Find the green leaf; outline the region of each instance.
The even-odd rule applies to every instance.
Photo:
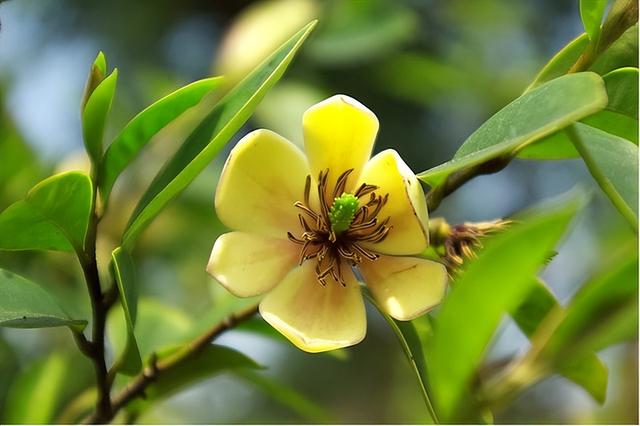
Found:
[[[541,280],[536,279],[526,299],[516,309],[512,310],[511,315],[519,327],[527,337],[531,338],[547,316],[553,309],[563,309],[551,292]],[[585,389],[596,401],[603,403],[605,399],[608,379],[608,371],[606,365],[592,352],[579,357],[575,357],[571,364],[562,367],[560,373]]]
[[[289,408],[296,413],[309,422],[323,424],[327,424],[336,423],[330,413],[325,409],[300,393],[281,382],[259,373],[252,369],[240,369],[233,372],[234,376],[246,381],[254,386],[261,391],[267,396],[277,402]]]
[[[62,396],[61,390],[72,373],[68,360],[62,354],[55,352],[47,357],[35,362],[17,376],[10,388],[4,418],[4,424],[45,424],[52,423],[57,410],[61,402]]]
[[[172,395],[186,387],[217,374],[228,371],[235,371],[241,369],[257,369],[261,368],[257,363],[245,355],[235,350],[223,346],[215,345],[209,345],[190,358],[188,362],[183,362],[170,369],[164,371],[148,388],[146,393],[148,401],[157,401]]]
[[[117,247],[112,253],[112,264],[113,272],[118,288],[127,328],[127,339],[124,351],[118,361],[115,370],[128,375],[133,375],[138,373],[142,367],[142,362],[134,331],[137,313],[138,295],[135,272],[135,267],[129,253],[120,247]]]
[[[531,337],[538,328],[541,322],[552,309],[560,305],[552,293],[540,279],[536,279],[534,283],[530,286],[530,290],[525,300],[511,311],[511,316],[521,330],[527,337]]]
[[[590,39],[594,42],[598,39],[600,32],[600,27],[604,13],[607,4],[607,0],[580,0],[580,13],[583,24],[587,34],[588,34]]]
[[[602,79],[596,74],[587,72],[571,74],[553,80],[521,96],[493,116],[468,138],[450,161],[422,173],[417,176],[433,187],[442,184],[450,174],[495,159],[512,155],[533,142],[557,131],[580,119],[606,107],[607,97]]]
[[[152,353],[161,351],[187,342],[194,335],[194,325],[188,316],[183,312],[177,309],[150,298],[140,298],[136,312],[135,330],[137,344],[142,359],[146,361]],[[113,347],[115,353],[124,353],[127,344],[128,324],[124,313],[115,308],[110,313],[107,320],[107,327],[109,339]]]
[[[307,25],[286,42],[215,105],[213,109],[187,139],[177,152],[157,175],[136,207],[127,226],[123,239],[123,247],[131,247],[136,237],[158,214],[169,202],[187,187],[249,118],[257,105],[267,92],[280,78],[316,24],[315,20]]]
[[[627,115],[638,120],[638,83],[639,75],[638,68],[626,67],[617,69],[603,76],[608,94],[609,102],[606,109]]]
[[[568,132],[576,148],[580,153],[592,176],[614,205],[637,232],[638,228],[638,146],[626,140],[583,124],[576,123]]]
[[[103,136],[108,113],[110,109],[115,92],[118,73],[116,68],[112,73],[98,84],[94,91],[90,94],[82,111],[82,122],[83,138],[86,150],[94,164],[99,164],[103,153]]]
[[[581,122],[590,126],[604,131],[632,142],[636,145],[638,145],[638,119],[634,118],[615,112],[607,110],[603,110],[582,120]]]
[[[131,247],[136,237],[174,197],[178,195],[207,165],[247,120],[257,105],[271,87],[279,80],[297,52],[316,24],[315,20],[303,28],[283,45],[215,105],[213,109],[187,139],[175,155],[163,168],[155,178],[146,192],[142,197],[130,219],[123,238],[123,247]]]
[[[600,404],[604,404],[606,399],[608,380],[608,368],[600,358],[592,351],[584,355],[573,357],[563,364],[558,366],[558,370],[563,376],[582,387],[585,391],[589,393],[594,400]]]
[[[70,252],[74,250],[63,232],[53,223],[33,209],[25,200],[14,203],[0,214],[0,249],[5,250],[29,250],[33,249],[65,251]]]
[[[591,67],[590,70],[599,74],[604,75],[619,68],[628,67],[638,67],[638,24],[635,24],[624,32],[621,37],[611,44],[598,58]]]
[[[222,78],[215,77],[197,81],[179,89],[155,102],[137,115],[128,123],[107,149],[102,162],[99,181],[102,200],[106,202],[116,180],[120,174],[133,160],[154,135],[185,111],[196,104],[206,95],[219,88]]]
[[[462,415],[459,404],[468,391],[474,372],[479,365],[494,332],[503,314],[518,307],[530,291],[534,282],[531,278],[544,263],[580,206],[582,201],[575,196],[534,216],[523,217],[509,229],[487,240],[485,246],[476,259],[468,263],[461,275],[453,284],[453,289],[442,304],[427,353],[429,362],[428,369],[438,413],[443,421],[455,421],[456,417]]]
[[[638,262],[637,251],[621,258],[611,267],[582,287],[568,306],[563,315],[557,315],[562,318],[557,327],[540,352],[542,357],[557,359],[559,363],[589,351],[596,351],[625,340],[637,339],[638,315]]]
[[[440,423],[431,399],[431,392],[428,379],[427,372],[425,355],[423,349],[426,345],[426,339],[431,335],[431,326],[428,315],[425,315],[412,321],[396,321],[387,314],[383,310],[365,287],[364,293],[368,300],[378,311],[389,325],[396,336],[405,355],[416,378],[420,392],[428,412],[435,424]]]
[[[563,130],[536,142],[526,147],[518,153],[518,158],[524,158],[542,160],[553,160],[579,157],[580,155],[572,143],[565,131]],[[613,135],[627,140],[637,145],[638,143],[638,120],[619,113],[607,110],[602,110],[597,113],[585,118],[581,122],[594,128],[602,130]]]
[[[90,179],[85,174],[78,172],[66,172],[45,179],[31,189],[24,200],[13,204],[0,214],[0,249],[7,250],[19,250],[36,249],[70,251],[74,249],[78,252],[82,251],[92,207],[92,185]]]
[[[88,321],[71,319],[51,294],[41,287],[34,283],[7,270],[0,269],[0,326],[16,328],[37,328],[67,326],[77,331],[82,331]]]
[[[566,74],[585,50],[589,43],[589,38],[587,34],[583,33],[564,47],[545,65],[530,85],[525,91],[525,93],[546,82]]]

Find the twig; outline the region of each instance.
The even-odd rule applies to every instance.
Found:
[[[234,327],[238,324],[252,317],[257,313],[258,304],[250,306],[246,309],[235,314],[230,315],[203,334],[188,344],[176,354],[164,360],[157,360],[155,357],[151,359],[150,365],[145,368],[142,373],[137,376],[117,395],[112,399],[110,414],[106,417],[102,417],[98,411],[85,418],[83,423],[109,422],[125,406],[133,400],[139,397],[144,397],[145,391],[149,385],[165,372],[174,368],[188,361],[195,356],[218,336],[228,330]]]

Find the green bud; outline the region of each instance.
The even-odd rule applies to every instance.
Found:
[[[334,202],[330,209],[329,214],[332,229],[337,235],[347,230],[351,224],[358,208],[358,199],[353,195],[348,193],[344,193],[339,197],[335,198]]]

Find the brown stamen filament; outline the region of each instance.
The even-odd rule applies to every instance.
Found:
[[[298,214],[302,233],[298,239],[292,232],[287,233],[289,240],[298,245],[302,245],[299,264],[316,257],[317,262],[315,270],[319,284],[326,285],[326,280],[329,276],[346,287],[342,272],[342,260],[355,267],[365,259],[375,261],[380,255],[363,247],[361,243],[378,243],[384,240],[391,229],[388,217],[381,221],[377,217],[388,200],[388,194],[381,196],[376,194],[377,186],[364,183],[360,185],[353,195],[359,199],[369,196],[368,200],[359,206],[348,229],[338,235],[333,231],[329,216],[333,201],[345,191],[348,179],[354,169],[347,170],[338,176],[332,191],[328,191],[329,169],[319,172],[317,184],[319,211],[313,209],[310,202],[311,176],[306,177],[303,202],[297,201],[294,205],[302,211]],[[331,198],[326,197],[329,192]]]

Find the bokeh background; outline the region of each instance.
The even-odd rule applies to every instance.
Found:
[[[80,131],[80,101],[88,69],[99,49],[105,52],[110,67],[119,67],[119,82],[106,135],[114,136],[126,121],[154,100],[191,81],[220,73],[237,80],[294,31],[316,17],[320,24],[280,83],[265,98],[256,113],[227,148],[185,192],[165,210],[144,235],[134,253],[142,296],[139,324],[143,352],[182,341],[245,302],[232,297],[203,271],[215,238],[225,230],[213,212],[213,197],[221,166],[231,146],[245,133],[260,126],[274,130],[301,144],[301,115],[307,107],[335,93],[345,93],[360,100],[378,115],[381,127],[375,150],[395,148],[416,173],[448,160],[468,135],[495,112],[520,94],[551,55],[582,32],[577,0],[403,0],[322,1],[318,0],[231,1],[197,0],[94,1],[72,0],[11,0],[0,4],[0,210],[22,197],[33,184],[55,171],[87,168]],[[168,423],[279,423],[321,421],[348,423],[420,423],[428,421],[416,384],[392,332],[375,312],[370,310],[368,338],[355,347],[327,355],[307,355],[286,342],[247,331],[234,331],[223,336],[218,342],[240,350],[268,368],[262,373],[308,399],[278,397],[233,374],[212,377],[153,406],[139,417],[119,420]],[[601,354],[611,370],[607,402],[599,407],[585,392],[558,376],[536,385],[495,416],[498,423],[638,423],[638,349],[635,343],[611,347]],[[433,216],[444,216],[451,222],[503,218],[536,202],[569,190],[575,185],[596,186],[580,160],[541,162],[518,160],[498,174],[476,178],[446,200]],[[66,329],[32,330],[1,330],[0,335],[0,404],[6,414],[18,402],[20,385],[44,364],[51,368],[49,389],[60,395],[52,404],[58,420],[70,419],[62,408],[92,381],[92,369],[74,351],[72,336]],[[543,275],[561,302],[568,301],[574,292],[630,234],[630,230],[603,195],[597,191]],[[140,195],[166,159],[179,146],[200,111],[196,108],[159,134],[117,184],[111,208],[101,225],[100,256],[104,265]],[[69,254],[24,252],[0,254],[0,265],[46,285],[64,299],[67,310],[86,316],[89,304],[76,260]],[[489,360],[517,354],[527,349],[527,339],[506,318],[494,340]],[[115,311],[109,323],[113,357],[121,340],[122,320]],[[60,359],[55,369],[43,359]]]

